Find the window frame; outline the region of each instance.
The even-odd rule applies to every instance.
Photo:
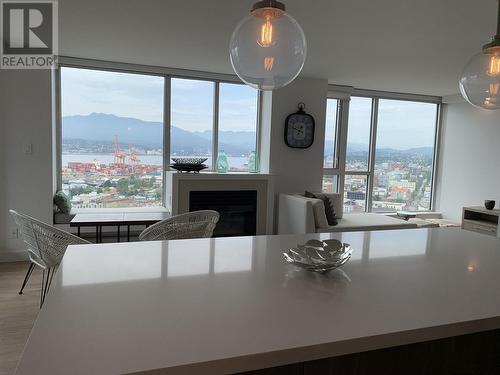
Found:
[[[372,212],[373,194],[378,120],[378,115],[379,103],[381,99],[428,103],[436,105],[436,115],[434,131],[434,150],[432,170],[432,177],[430,203],[429,210],[423,210],[418,212],[433,212],[436,205],[436,195],[440,148],[440,140],[442,124],[442,98],[435,96],[389,92],[372,90],[358,89],[343,86],[329,85],[329,89],[327,99],[336,99],[338,103],[336,142],[337,146],[335,152],[339,163],[338,168],[323,168],[323,175],[336,176],[337,180],[337,192],[344,196],[345,182],[345,177],[358,175],[367,177],[367,187],[365,203],[365,212]],[[370,98],[372,101],[371,110],[370,133],[368,156],[368,163],[366,171],[352,171],[346,170],[347,148],[347,139],[349,127],[349,117],[350,101],[352,97]],[[381,214],[390,212],[377,212]]]
[[[221,83],[238,84],[245,85],[236,75],[223,74],[144,65],[60,56],[58,56],[57,67],[53,70],[52,81],[53,110],[54,116],[53,121],[55,129],[54,134],[55,151],[53,157],[56,173],[53,183],[56,190],[62,190],[62,121],[61,68],[73,68],[142,75],[163,77],[164,81],[163,108],[163,172],[172,171],[170,167],[171,147],[170,141],[172,104],[171,99],[171,80],[176,78],[214,82],[213,105],[213,114],[212,129],[213,133],[212,146],[212,167],[211,171],[215,170],[219,141],[219,95]],[[258,89],[256,101],[257,110],[256,123],[256,141],[255,139],[257,157],[260,158],[261,113],[262,93]],[[162,184],[162,207],[166,207],[167,188],[166,183],[166,173],[163,173]],[[233,172],[237,174],[246,172]]]

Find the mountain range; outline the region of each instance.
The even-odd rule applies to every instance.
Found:
[[[117,135],[120,146],[129,145],[146,149],[157,149],[163,146],[163,123],[159,122],[145,121],[135,118],[121,117],[110,114],[96,113],[86,115],[64,116],[62,138],[65,143],[82,144],[90,142],[108,144],[113,143]],[[212,140],[211,131],[197,132],[191,132],[172,125],[171,130],[171,153],[181,155],[193,155],[211,150],[212,146]],[[219,131],[219,149],[224,150],[228,155],[241,156],[255,149],[256,133],[249,131]]]
[[[163,124],[159,122],[145,121],[134,118],[116,116],[111,114],[92,113],[87,115],[64,116],[62,137],[64,143],[76,144],[84,147],[91,144],[99,144],[106,145],[109,150],[117,135],[120,146],[125,148],[129,145],[145,149],[160,149],[163,144]],[[171,153],[179,155],[194,155],[207,152],[212,149],[212,132],[208,130],[200,132],[191,132],[172,125],[171,130]],[[256,133],[249,131],[219,131],[219,149],[223,149],[228,155],[235,156],[244,155],[255,149]],[[377,149],[377,156],[406,155],[414,155],[431,157],[434,151],[433,147],[423,147],[404,150],[387,148]],[[348,153],[353,155],[366,153],[368,149],[367,145],[355,143],[348,143]],[[326,150],[333,150],[333,141],[326,141]]]

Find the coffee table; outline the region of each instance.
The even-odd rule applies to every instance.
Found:
[[[407,221],[412,218],[414,218],[418,215],[417,214],[416,212],[408,211],[398,211],[396,215],[400,217],[404,219],[403,220]]]
[[[127,226],[127,241],[130,241],[130,225],[143,225],[147,227],[172,216],[167,212],[127,212],[124,213],[79,213],[71,220],[70,225],[72,227],[77,227],[77,235],[81,237],[81,227],[95,227],[96,231],[95,234],[97,243],[102,242],[102,228],[109,226],[117,226],[117,242],[120,242],[121,238],[121,226]]]

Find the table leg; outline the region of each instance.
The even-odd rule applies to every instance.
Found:
[[[117,234],[117,242],[120,242],[121,238],[120,240],[120,225],[118,225]]]
[[[127,227],[127,242],[130,242],[130,224],[128,224]]]
[[[81,237],[81,229],[79,228],[82,228],[78,225],[77,229],[78,237]]]
[[[100,226],[96,225],[96,243],[99,243],[99,227]]]

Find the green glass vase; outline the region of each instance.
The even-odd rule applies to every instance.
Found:
[[[219,173],[227,173],[229,166],[227,157],[224,151],[222,150],[220,150],[218,154],[217,160],[216,171]]]
[[[251,173],[259,173],[259,161],[257,157],[256,151],[252,151],[250,155],[249,154],[248,165],[248,172]]]

